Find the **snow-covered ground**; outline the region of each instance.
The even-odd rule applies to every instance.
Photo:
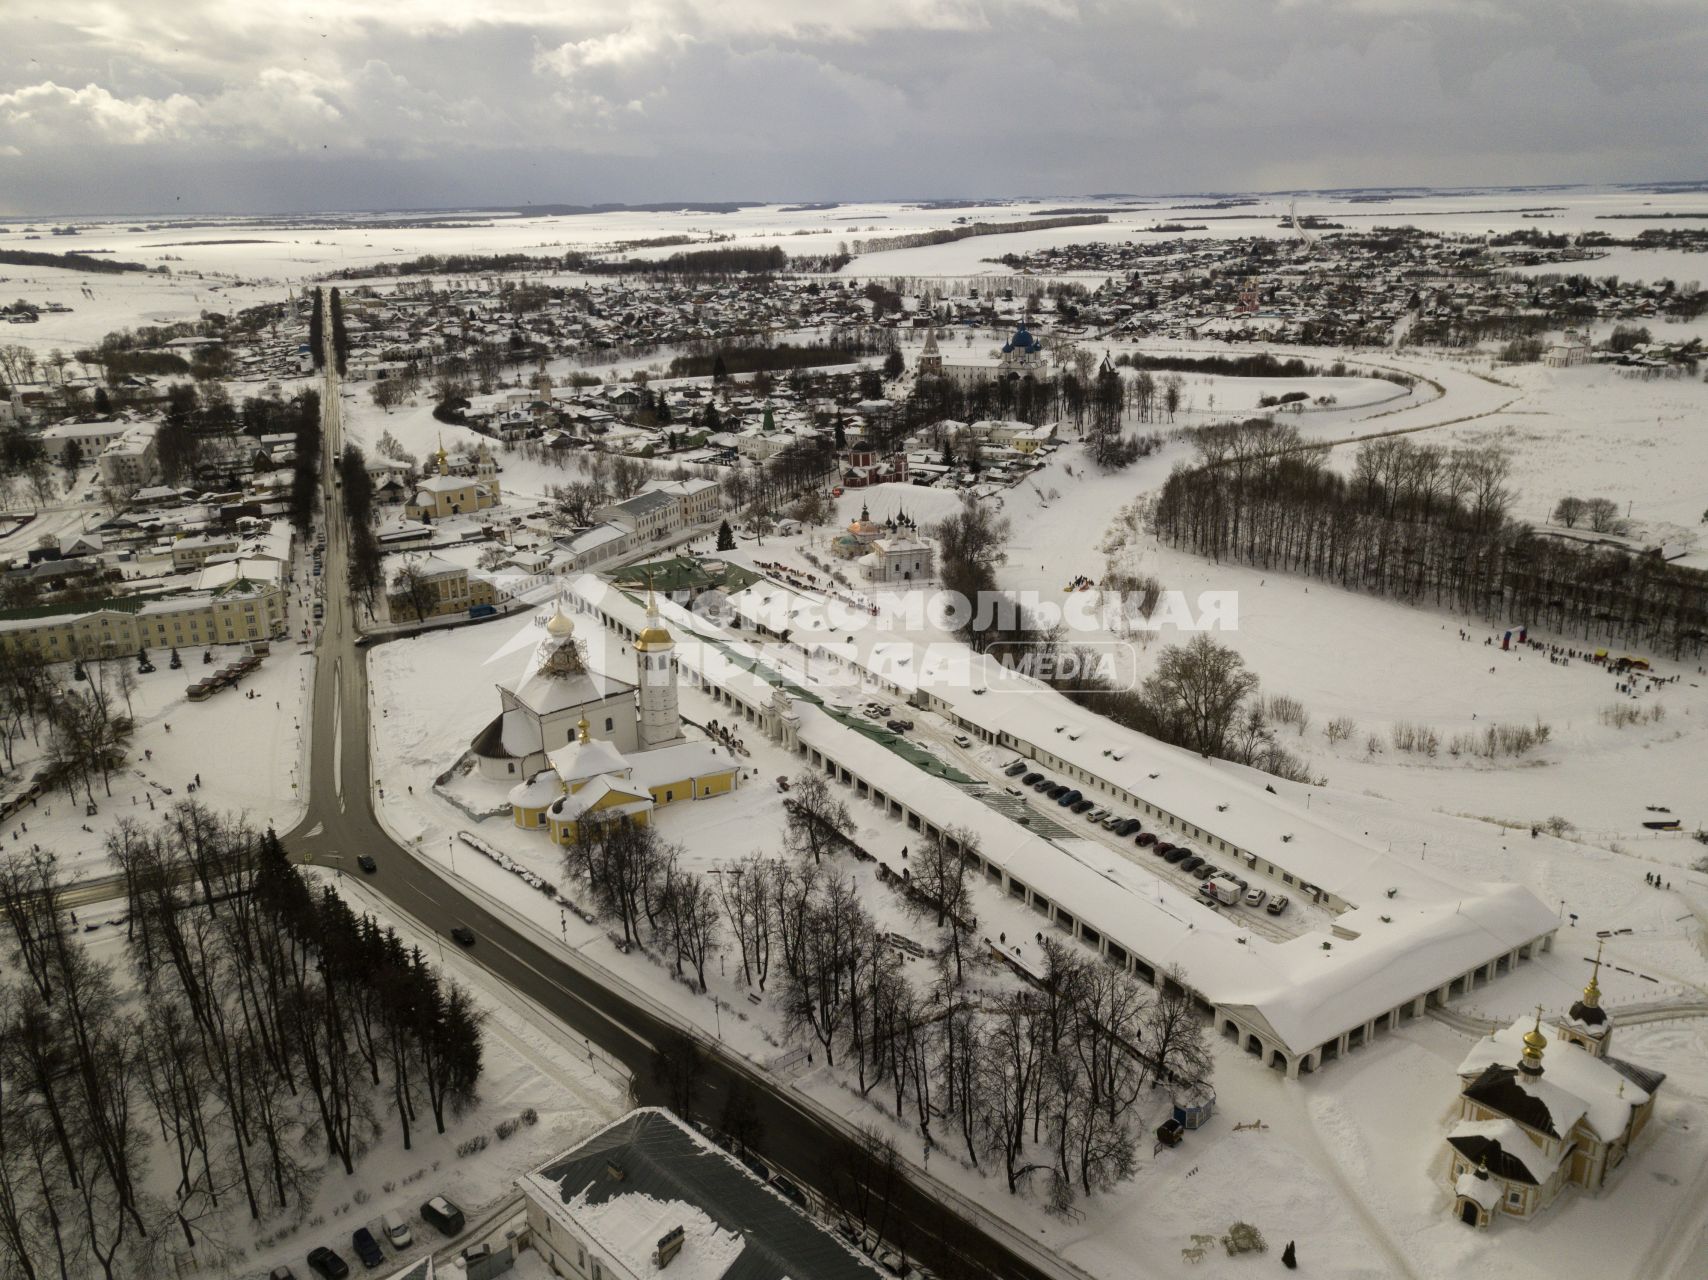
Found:
[[[1653,1128],[1614,1186],[1597,1198],[1570,1198],[1550,1214],[1540,1254],[1523,1227],[1473,1237],[1448,1219],[1441,1133],[1457,1092],[1453,1070],[1471,1044],[1468,1034],[1425,1019],[1302,1081],[1289,1082],[1218,1040],[1218,1116],[1177,1151],[1141,1152],[1139,1174],[1115,1194],[1088,1202],[1083,1222],[1051,1220],[1033,1200],[1013,1201],[944,1146],[932,1154],[930,1172],[1098,1276],[1120,1276],[1137,1255],[1158,1275],[1233,1275],[1240,1264],[1212,1241],[1195,1267],[1181,1255],[1240,1219],[1256,1224],[1276,1252],[1291,1238],[1313,1272],[1340,1277],[1510,1272],[1524,1277],[1556,1274],[1562,1260],[1593,1255],[1611,1276],[1687,1275],[1676,1269],[1700,1231],[1704,1074],[1690,1055],[1708,1033],[1708,1022],[1663,1023],[1620,1030],[1622,1053],[1672,1073]],[[518,831],[501,812],[503,787],[462,778],[438,796],[431,785],[498,705],[490,680],[514,678],[526,651],[483,665],[512,623],[379,646],[372,651],[375,697],[387,709],[374,747],[389,825],[483,896],[500,900],[550,940],[763,1064],[779,1062],[787,1045],[771,1003],[748,1004],[731,955],[710,975],[711,1002],[673,979],[661,958],[618,953],[604,930],[565,913],[457,837],[464,830],[574,894],[559,855],[540,834]],[[1445,862],[1468,876],[1518,879],[1582,915],[1554,953],[1483,989],[1455,1008],[1475,1016],[1510,1018],[1539,1002],[1557,1010],[1584,984],[1594,930],[1632,930],[1609,941],[1602,983],[1611,1009],[1708,990],[1708,968],[1696,946],[1698,924],[1681,930],[1671,917],[1708,908],[1708,885],[1680,875],[1671,893],[1649,889],[1626,860],[1570,842],[1541,839],[1329,787],[1315,799],[1348,826]],[[776,853],[782,844],[782,801],[769,779],[798,763],[749,733],[753,777],[732,797],[663,810],[659,830],[683,845],[685,866],[702,873],[753,850]],[[844,1073],[795,1063],[781,1074],[800,1090],[856,1123],[883,1119],[882,1099],[860,1097]],[[837,873],[851,875],[880,923],[934,948],[942,941],[876,880],[870,865],[844,860]],[[895,867],[914,834],[854,802],[858,841]],[[979,886],[975,907],[985,929],[1029,938],[1037,919],[1027,909]],[[694,690],[683,689],[684,712],[693,719],[713,712]],[[1612,1213],[1648,1252],[1607,1237]],[[1165,1102],[1159,1095],[1142,1103],[1153,1125]],[[901,1129],[903,1157],[923,1163]],[[1001,976],[985,974],[974,982],[1001,986]]]
[[[136,728],[128,744],[129,761],[112,775],[110,797],[98,776],[93,780],[96,812],[89,815],[81,788],[73,801],[62,789],[49,792],[0,827],[8,848],[39,844],[58,853],[61,878],[75,880],[114,874],[106,858],[105,840],[121,820],[147,821],[180,800],[196,800],[216,812],[244,812],[256,823],[285,831],[301,817],[307,690],[312,679],[313,659],[287,643],[279,643],[251,676],[197,704],[187,701],[186,686],[202,676],[202,649],[181,649],[182,670],[169,669],[169,650],[150,650],[154,673],[137,675],[131,702]],[[46,741],[45,730],[40,744],[27,737],[19,741],[18,765],[26,775],[36,768]],[[229,647],[215,647],[215,665],[230,661]],[[132,655],[110,662],[136,668]]]

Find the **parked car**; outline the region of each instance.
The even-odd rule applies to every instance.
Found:
[[[1087,810],[1091,808],[1093,804],[1091,800],[1083,798],[1072,805],[1072,811],[1077,814],[1082,814]]]
[[[1286,910],[1290,899],[1285,895],[1278,894],[1270,899],[1266,909],[1267,913],[1273,916],[1279,916]]]
[[[1068,788],[1063,791],[1061,795],[1054,797],[1059,806],[1068,807],[1083,799],[1083,793],[1077,789]]]
[[[464,1215],[460,1208],[443,1196],[437,1196],[422,1204],[420,1209],[421,1217],[447,1237],[454,1237],[463,1231],[465,1224]]]
[[[957,734],[953,740],[956,746],[963,748],[969,748],[972,744],[972,740],[967,736],[963,734]]]
[[[1124,838],[1137,830],[1140,825],[1138,819],[1129,817],[1125,819],[1114,828],[1114,835]]]
[[[1007,794],[1017,797],[1023,798],[1024,792],[1021,788],[1013,786],[1007,786],[1004,789]]]
[[[1046,793],[1055,786],[1060,785],[1055,783],[1052,779],[1047,776],[1041,776],[1040,780],[1032,785],[1034,791],[1042,793]]]
[[[903,721],[896,719],[891,719],[886,722],[886,727],[893,733],[901,733],[905,731],[905,726]]]
[[[476,936],[471,928],[460,925],[451,929],[450,934],[455,942],[465,947],[472,947],[476,941]]]
[[[1153,851],[1159,856],[1167,857],[1167,855],[1176,850],[1176,846],[1170,842],[1165,840],[1159,840]]]
[[[762,1182],[769,1182],[772,1176],[771,1171],[767,1165],[752,1154],[745,1152],[738,1157],[742,1164]]]
[[[794,1203],[802,1209],[808,1209],[808,1202],[806,1196],[791,1180],[780,1174],[774,1174],[769,1185],[780,1194]]]
[[[380,1223],[382,1232],[393,1248],[400,1251],[409,1247],[413,1242],[411,1229],[400,1214],[387,1212],[381,1216]]]
[[[1185,860],[1189,856],[1189,851],[1183,848],[1175,847],[1171,847],[1164,855],[1166,862],[1177,865]]]
[[[339,1254],[325,1246],[320,1246],[310,1252],[306,1258],[310,1269],[325,1280],[341,1280],[349,1275],[349,1268]]]
[[[1193,873],[1205,865],[1204,859],[1195,855],[1188,855],[1177,864],[1182,872]]]
[[[1089,812],[1084,815],[1088,821],[1096,823],[1102,821],[1107,815],[1107,809],[1100,806],[1091,808]]]
[[[385,1255],[379,1244],[367,1227],[361,1227],[352,1232],[352,1248],[366,1268],[372,1269],[382,1265],[385,1261]]]
[[[1253,888],[1246,891],[1244,901],[1248,907],[1257,908],[1263,906],[1268,894],[1263,888]]]
[[[1066,783],[1054,783],[1043,792],[1050,800],[1058,800],[1061,796],[1066,794],[1071,789]]]
[[[1008,766],[1004,771],[1006,776],[1011,777],[1019,776],[1027,772],[1027,766],[1025,761],[1015,761]]]
[[[375,860],[371,855],[358,855],[357,862],[359,867],[364,873],[371,874],[377,872],[377,864]]]
[[[1025,773],[1021,780],[1023,786],[1034,786],[1044,779],[1045,775],[1040,772],[1034,771],[1030,771]]]
[[[1154,833],[1148,832],[1140,832],[1135,839],[1135,843],[1140,847],[1149,847],[1157,844],[1157,837]]]

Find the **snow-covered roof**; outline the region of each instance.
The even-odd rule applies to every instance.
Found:
[[[735,771],[740,767],[727,751],[703,741],[688,741],[638,753],[626,759],[631,769],[630,777],[639,786],[648,787]]]
[[[1448,1132],[1447,1141],[1464,1154],[1475,1151],[1480,1159],[1485,1152],[1495,1157],[1488,1160],[1492,1173],[1509,1178],[1516,1174],[1535,1185],[1543,1185],[1556,1171],[1570,1149],[1570,1144],[1562,1143],[1551,1157],[1513,1121],[1505,1119],[1484,1120],[1461,1120]],[[1521,1168],[1502,1167],[1501,1154]],[[1498,1148],[1498,1154],[1489,1149],[1491,1143]]]
[[[615,801],[602,807],[601,813],[607,816],[632,815],[650,808],[653,803],[651,797],[634,788],[632,784],[611,775],[600,775],[587,782],[575,793],[563,796],[553,803],[549,811],[551,818],[562,821],[573,821],[596,807],[609,796]]]
[[[1547,1108],[1557,1127],[1555,1131],[1563,1137],[1580,1118],[1585,1119],[1594,1135],[1606,1142],[1625,1132],[1633,1108],[1649,1101],[1649,1093],[1606,1061],[1571,1043],[1555,1040],[1543,1054],[1543,1075],[1533,1078],[1515,1070],[1515,1086]],[[1474,1043],[1457,1071],[1462,1078],[1479,1077],[1489,1065],[1515,1066],[1523,1050],[1522,1037],[1532,1029],[1533,1020],[1522,1018]]]
[[[590,737],[586,742],[574,740],[548,754],[548,758],[557,774],[567,785],[604,774],[629,775],[630,764],[621,751],[608,741]]]
[[[1316,844],[1307,861],[1312,874],[1373,902],[1338,916],[1334,933],[1316,929],[1279,943],[1250,931],[1243,920],[1208,910],[1192,896],[1096,841],[1052,841],[1012,821],[961,787],[936,777],[805,699],[797,704],[802,745],[814,747],[945,831],[962,826],[977,835],[984,858],[1160,971],[1178,963],[1192,988],[1213,1004],[1225,1007],[1296,1054],[1308,1051],[1553,930],[1555,914],[1515,884],[1447,883],[1312,819],[1293,803],[1265,793],[1248,770],[1212,768],[1198,758],[1113,725],[1035,684],[1030,694],[993,695],[996,720],[1021,738],[1043,734],[1058,754],[1074,747],[1087,770],[1114,771],[1142,795],[1166,778],[1175,785],[1168,798],[1200,822],[1238,819],[1238,834],[1269,849],[1277,830],[1299,833]],[[758,706],[770,700],[773,685],[698,636],[717,637],[744,651],[748,646],[699,615],[663,599],[658,606],[677,637],[676,660]],[[643,605],[587,574],[570,591],[636,631],[645,625]],[[729,598],[747,597],[750,610],[785,588],[770,581]],[[991,722],[982,697],[967,695],[977,722]],[[1071,717],[1079,743],[1051,730]],[[822,612],[800,619],[808,626],[828,620]],[[784,616],[803,596],[789,591]],[[1122,761],[1103,756],[1105,746],[1121,753]],[[1222,797],[1231,805],[1228,814],[1215,810]]]
[[[1481,1177],[1473,1170],[1460,1175],[1455,1185],[1456,1194],[1464,1197],[1479,1205],[1484,1211],[1492,1211],[1501,1200],[1501,1188],[1490,1177]]]
[[[629,692],[635,686],[596,672],[584,671],[558,676],[538,670],[513,692],[518,702],[540,716],[597,702]]]
[[[540,770],[534,776],[512,788],[507,797],[510,804],[519,808],[537,809],[547,807],[562,794],[562,787],[554,770]]]

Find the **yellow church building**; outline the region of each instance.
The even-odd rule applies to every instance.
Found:
[[[670,657],[675,644],[649,591],[647,626],[635,643],[638,674],[635,711],[621,736],[637,746],[627,754],[610,738],[595,738],[587,715],[581,715],[574,740],[544,753],[548,764],[511,789],[508,796],[514,825],[525,830],[547,830],[556,844],[569,845],[576,841],[581,822],[627,820],[646,826],[657,808],[729,794],[739,781],[740,765],[725,747],[684,737],[677,702],[676,669]],[[559,626],[561,648],[568,644],[569,629]],[[619,727],[607,716],[605,726],[615,737]]]
[[[496,465],[484,442],[479,446],[472,475],[452,474],[449,456],[442,443],[436,453],[437,474],[425,477],[417,483],[415,495],[406,503],[405,514],[408,518],[427,521],[480,511],[497,506],[502,498],[496,472]]]

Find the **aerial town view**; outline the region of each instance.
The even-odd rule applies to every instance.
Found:
[[[803,0],[62,3],[6,6],[0,42],[0,1280],[1178,1280],[1303,1274],[1331,1280],[1702,1280],[1708,1272],[1708,114],[1708,12],[1689,4],[887,0],[838,12]]]

